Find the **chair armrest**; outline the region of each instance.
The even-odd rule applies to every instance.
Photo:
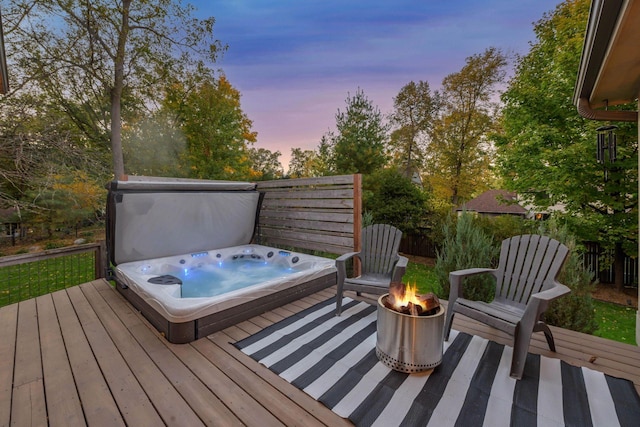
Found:
[[[355,256],[359,256],[360,252],[348,252],[336,258],[336,263],[340,262],[344,263],[347,260]]]
[[[335,262],[337,271],[337,282],[338,286],[342,286],[346,277],[347,277],[346,270],[346,261],[354,257],[359,257],[361,252],[350,252],[344,254],[337,258]]]
[[[570,288],[556,281],[555,280],[553,288],[548,289],[531,295],[531,298],[533,298],[550,302],[553,300],[571,292]]]
[[[399,256],[399,258],[394,268],[392,276],[392,282],[402,282],[402,279],[406,271],[406,268],[408,264],[408,258],[403,256]]]
[[[498,269],[484,268],[470,268],[468,269],[458,270],[449,273],[450,290],[449,299],[450,304],[454,302],[458,297],[463,295],[462,288],[463,278],[481,274],[491,274],[495,275]]]
[[[550,302],[571,292],[570,288],[554,280],[554,286],[551,288],[531,295],[529,302],[527,305],[521,322],[534,322],[538,320],[540,316],[547,308]]]

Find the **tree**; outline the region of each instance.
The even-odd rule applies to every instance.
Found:
[[[421,226],[425,225],[425,219],[428,215],[428,196],[395,168],[388,168],[379,170],[366,177],[366,191],[364,192],[363,203],[365,211],[370,212],[374,223],[383,223],[392,225],[407,233],[416,232]]]
[[[347,108],[343,111],[339,110],[336,114],[336,121],[337,133],[332,141],[333,159],[337,173],[342,174],[360,173],[369,174],[383,167],[387,163],[386,147],[388,136],[388,127],[383,121],[382,115],[378,108],[368,99],[362,90],[358,89],[353,97],[348,95],[346,100]]]
[[[317,153],[312,150],[303,150],[299,148],[291,148],[291,156],[288,167],[288,176],[292,178],[300,178],[313,176],[313,163],[317,157]]]
[[[489,137],[497,129],[497,106],[493,99],[497,86],[505,79],[506,56],[497,48],[488,48],[484,53],[474,55],[466,59],[464,67],[458,72],[446,76],[443,81],[441,94],[442,106],[439,116],[434,122],[428,146],[428,177],[434,192],[441,197],[446,197],[455,206],[461,202],[470,199],[472,195],[487,188],[491,178],[490,168],[492,157],[492,147]]]
[[[239,91],[232,87],[225,76],[215,79],[203,79],[192,89],[184,87],[181,83],[176,82],[169,88],[164,107],[176,115],[178,126],[184,135],[186,142],[186,152],[180,160],[189,177],[203,179],[219,179],[242,180],[251,178],[251,163],[249,157],[249,145],[256,141],[257,134],[251,130],[252,123],[241,109]]]
[[[133,119],[155,99],[158,88],[168,78],[179,75],[188,67],[208,74],[201,61],[215,61],[218,54],[223,48],[219,41],[213,38],[214,18],[202,20],[192,18],[192,6],[169,0],[124,1],[94,0],[90,1],[29,0],[10,3],[8,10],[3,10],[7,32],[16,53],[12,59],[20,69],[20,80],[13,86],[44,92],[67,113],[93,144],[110,143],[114,173],[117,178],[125,174],[122,150],[122,123]]]
[[[271,152],[270,150],[263,148],[255,149],[257,148],[249,148],[248,150],[250,165],[251,163],[251,173],[254,178],[252,179],[261,180],[273,180],[282,178],[283,174],[283,169],[278,159],[281,155],[280,151]]]
[[[428,82],[419,81],[418,84],[412,81],[403,87],[394,99],[394,110],[391,116],[391,122],[395,128],[391,134],[390,147],[394,164],[400,166],[404,172],[405,176],[411,176],[413,172],[422,170],[428,132],[431,128],[432,123],[438,110],[440,101],[438,92],[431,92]]]
[[[3,98],[0,113],[0,208],[16,208],[20,213],[21,219],[34,218],[43,215],[52,206],[41,204],[43,194],[60,192],[55,187],[59,177],[75,177],[82,176],[84,182],[90,182],[101,188],[111,175],[105,165],[109,162],[102,152],[93,148],[65,114],[61,113],[57,106],[51,105],[43,94],[23,93]],[[62,206],[63,212],[69,212],[69,207]]]
[[[637,249],[637,129],[635,124],[617,123],[617,161],[603,165],[596,162],[596,128],[604,123],[586,120],[579,116],[572,102],[573,92],[582,49],[590,2],[585,0],[563,2],[551,13],[545,15],[535,26],[536,42],[532,44],[530,52],[518,60],[515,74],[502,97],[504,104],[503,135],[496,140],[498,151],[498,166],[506,185],[539,210],[552,209],[556,206],[562,206],[553,213],[561,217],[573,233],[583,241],[595,241],[612,251],[617,287],[623,288],[623,252],[634,255]]]

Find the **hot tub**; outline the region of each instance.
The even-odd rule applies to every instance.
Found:
[[[117,282],[116,288],[172,343],[189,342],[335,284],[336,272],[334,260],[261,245],[253,243],[261,199],[253,184],[247,183],[191,180],[134,178],[127,181],[115,181],[110,184],[107,208],[107,244],[112,267],[110,276]]]
[[[258,245],[244,245],[169,257],[121,264],[116,267],[116,275],[151,307],[171,323],[182,323],[192,321],[251,301],[269,296],[290,288],[304,287],[306,283],[323,276],[335,272],[335,262],[330,259]]]

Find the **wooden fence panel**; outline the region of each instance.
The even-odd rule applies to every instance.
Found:
[[[312,178],[292,179],[257,182],[258,189],[265,194],[259,218],[258,242],[265,245],[282,246],[340,254],[360,249],[359,232],[361,225],[362,204],[361,199],[361,174]]]

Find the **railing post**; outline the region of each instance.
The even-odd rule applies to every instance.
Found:
[[[106,277],[107,256],[106,243],[103,239],[97,243],[100,244],[96,247],[95,256],[95,278],[97,279]]]
[[[353,206],[353,217],[354,215],[353,224],[353,250],[357,252],[361,250],[362,244],[361,240],[362,218],[362,174],[353,174]],[[361,273],[361,266],[359,258],[355,257],[353,266],[354,272],[354,276],[359,276]]]

